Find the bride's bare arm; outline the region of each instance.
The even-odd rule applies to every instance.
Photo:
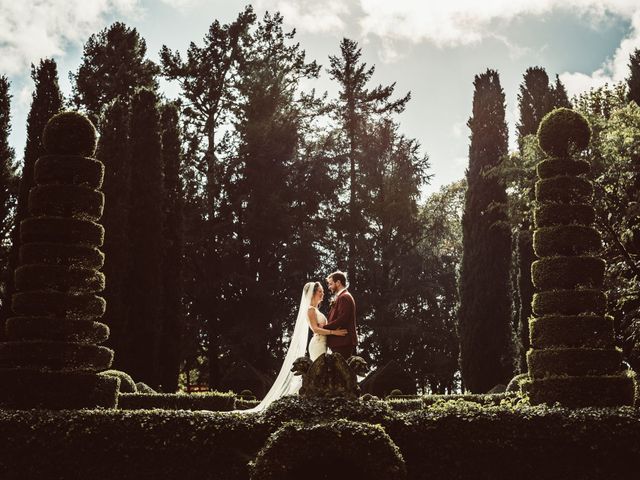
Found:
[[[308,319],[310,327],[314,333],[322,335],[331,335],[344,336],[348,333],[346,329],[329,330],[322,328],[318,325],[316,309],[312,307],[309,307],[308,312]]]

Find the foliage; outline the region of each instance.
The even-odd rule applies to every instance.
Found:
[[[171,410],[198,410],[221,411],[230,411],[235,409],[236,398],[234,394],[230,392],[219,392],[210,392],[187,394],[168,394],[149,392],[143,392],[121,393],[118,398],[118,408],[122,410],[144,410],[159,409],[164,411]]]
[[[557,108],[545,116],[540,123],[537,134],[540,147],[546,153],[550,156],[564,158],[573,151],[578,152],[587,148],[591,136],[591,132],[589,124],[585,118],[579,113],[573,110],[566,108]]]
[[[53,116],[47,123],[42,134],[42,140],[45,150],[48,154],[73,155],[78,155],[87,157],[91,157],[95,154],[97,143],[97,133],[95,127],[87,117],[80,113],[72,111],[64,111]]]

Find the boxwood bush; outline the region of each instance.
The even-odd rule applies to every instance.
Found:
[[[223,411],[230,411],[235,409],[236,398],[234,394],[230,392],[225,393],[221,392],[202,392],[204,393],[182,394],[148,393],[122,393],[119,395],[118,406],[121,409],[132,410],[147,410],[151,409],[174,410],[200,410]]]

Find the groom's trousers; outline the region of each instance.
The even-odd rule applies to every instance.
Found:
[[[355,355],[355,346],[342,346],[338,347],[329,347],[333,354],[334,353],[340,353],[345,360],[347,360],[350,356]]]

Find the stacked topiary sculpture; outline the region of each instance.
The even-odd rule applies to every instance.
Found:
[[[592,225],[596,216],[590,202],[593,195],[593,185],[583,175],[589,171],[589,162],[573,157],[589,144],[590,128],[583,115],[562,107],[548,114],[541,122],[538,133],[539,144],[548,157],[537,165],[538,180],[535,187],[537,205],[534,214],[534,250],[539,259],[532,264],[532,281],[538,292],[534,296],[532,305],[534,316],[530,321],[530,334],[531,348],[527,355],[529,379],[522,384],[533,403],[559,403],[568,407],[632,405],[634,398],[634,377],[622,369],[622,353],[614,344],[613,318],[606,315],[606,298],[602,290],[606,262],[597,256],[602,244],[600,234]]]
[[[48,154],[38,159],[35,165],[35,187],[31,188],[28,205],[30,216],[21,223],[19,265],[15,272],[16,293],[12,300],[12,309],[16,316],[6,319],[7,342],[0,344],[0,406],[7,408],[45,408],[49,409],[115,407],[120,380],[116,377],[96,374],[110,367],[114,354],[112,350],[98,345],[108,339],[109,327],[97,321],[105,312],[105,300],[96,295],[105,288],[105,277],[100,271],[105,258],[99,249],[104,239],[104,228],[97,223],[103,212],[104,196],[100,190],[104,175],[104,165],[92,157],[96,147],[96,130],[87,118],[75,112],[64,112],[52,117],[43,134],[43,143]]]

